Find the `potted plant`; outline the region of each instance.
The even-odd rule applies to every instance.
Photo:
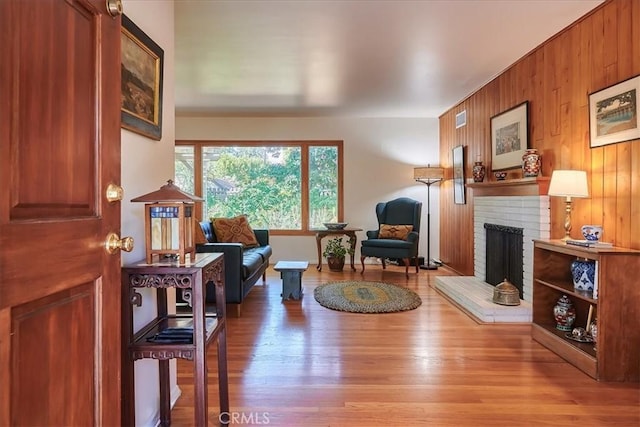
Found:
[[[323,256],[326,257],[328,265],[331,271],[342,271],[344,266],[346,254],[352,255],[354,252],[351,247],[345,247],[342,242],[343,238],[341,237],[336,237],[328,241],[323,253]]]

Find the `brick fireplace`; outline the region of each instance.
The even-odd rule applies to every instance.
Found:
[[[533,255],[533,239],[545,239],[550,237],[550,224],[549,201],[547,193],[549,179],[540,177],[494,182],[466,184],[473,189],[474,219],[474,276],[444,276],[436,278],[436,289],[477,319],[485,323],[504,322],[531,322]],[[486,283],[487,240],[485,224],[491,224],[522,229],[522,300],[520,306],[502,306],[492,302],[493,285]]]

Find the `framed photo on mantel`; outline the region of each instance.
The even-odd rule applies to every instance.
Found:
[[[521,167],[523,156],[528,147],[528,100],[521,104],[491,118],[491,131],[492,163],[491,165],[492,171],[496,171]]]

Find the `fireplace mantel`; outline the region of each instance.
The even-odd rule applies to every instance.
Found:
[[[467,187],[472,188],[475,197],[482,196],[538,196],[547,195],[550,181],[550,177],[533,177],[531,178],[509,179],[510,180],[480,182],[466,183]]]

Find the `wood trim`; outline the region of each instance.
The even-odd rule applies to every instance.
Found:
[[[543,174],[550,177],[555,169],[574,169],[588,171],[590,198],[577,200],[572,209],[573,238],[580,238],[579,224],[599,224],[604,227],[606,239],[617,246],[640,249],[640,228],[635,220],[640,214],[640,188],[637,170],[640,165],[640,139],[590,149],[588,94],[640,74],[640,2],[631,0],[608,0],[527,54],[490,82],[441,115],[439,121],[440,149],[440,165],[451,168],[451,149],[457,145],[465,145],[465,176],[471,176],[474,161],[483,160],[488,177],[492,179],[491,148],[489,126],[491,117],[525,101],[529,101],[529,148],[536,148],[541,157]],[[473,197],[468,197],[466,205],[454,205],[452,183],[444,181],[440,191],[440,259],[456,270],[473,276]],[[561,238],[564,234],[565,204],[561,197],[550,197],[550,238]],[[497,187],[493,181],[478,185],[469,183],[470,196],[487,195],[514,195],[523,190],[508,185]],[[467,126],[455,129],[455,114],[467,110]],[[506,182],[523,178],[520,168],[507,171]]]
[[[547,195],[550,181],[549,177],[538,177],[536,178],[526,178],[498,181],[494,181],[475,183],[468,183],[467,186],[473,189],[473,197],[484,196],[536,196]]]

